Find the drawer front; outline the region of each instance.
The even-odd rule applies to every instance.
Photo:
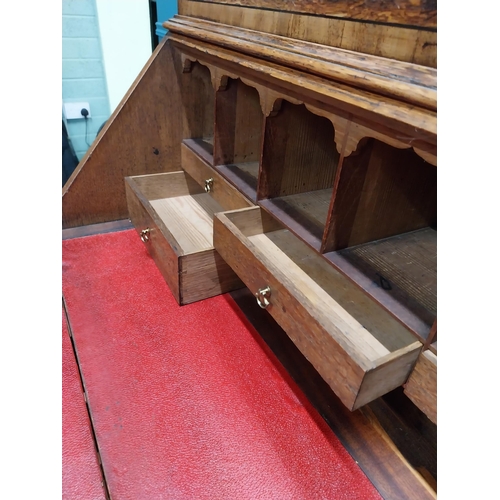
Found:
[[[146,237],[143,241],[147,249],[168,285],[178,303],[180,303],[179,284],[179,258],[165,238],[158,225],[153,219],[153,215],[149,213],[145,207],[148,203],[137,188],[133,180],[128,177],[125,181],[127,203],[129,212],[129,216],[139,235],[144,230],[149,230]]]
[[[270,296],[261,296],[260,301],[263,306],[268,299],[267,310],[286,332],[302,353],[310,362],[348,408],[353,410],[403,384],[406,380],[422,345],[416,342],[405,348],[381,357],[381,363],[375,364],[365,357],[337,339],[344,335],[350,326],[341,318],[336,325],[323,319],[334,311],[321,311],[321,306],[316,306],[314,296],[307,297],[297,288],[297,284],[287,279],[286,275],[273,269],[268,269],[258,255],[258,250],[241,235],[224,214],[217,214],[214,220],[214,246],[254,295],[267,287],[271,289]],[[347,313],[343,310],[335,313],[338,318],[345,317]]]
[[[405,386],[404,392],[412,401],[433,423],[437,424],[437,356],[430,351],[426,350],[420,354],[414,369],[411,374]]]
[[[184,143],[181,146],[181,157],[182,167],[204,190],[207,183],[209,186],[209,194],[226,210],[231,210],[254,206],[254,205],[216,171],[202,158],[192,149]]]

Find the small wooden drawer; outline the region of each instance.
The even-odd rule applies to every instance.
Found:
[[[347,407],[354,410],[405,383],[422,347],[409,330],[401,324],[318,254],[311,249],[260,207],[245,209],[216,214],[214,221],[214,246],[221,255],[257,298],[260,306],[266,308]]]
[[[227,210],[231,210],[246,207],[254,206],[254,204],[242,194],[211,166],[212,159],[200,142],[192,139],[185,139],[181,145],[181,159],[182,169],[192,177],[199,185],[205,189],[209,180],[208,187],[211,197]]]
[[[420,354],[414,369],[411,374],[405,386],[404,392],[412,401],[433,423],[437,424],[437,356],[428,349]]]
[[[213,214],[226,209],[220,204],[186,173],[176,172],[130,177],[125,178],[126,193],[129,215],[132,222],[179,304],[183,305],[243,287],[239,278],[213,248]]]

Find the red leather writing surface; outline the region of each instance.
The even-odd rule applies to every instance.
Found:
[[[62,412],[62,499],[67,500],[104,500],[105,496],[102,484],[102,479],[91,431],[91,427],[85,403],[76,361],[68,332],[65,314],[63,310],[62,322]]]
[[[380,499],[378,493],[294,383],[278,365],[275,358],[228,296],[222,296],[179,307],[135,231],[121,232],[63,241],[63,291],[67,304],[107,482],[113,500],[126,499],[232,499]]]

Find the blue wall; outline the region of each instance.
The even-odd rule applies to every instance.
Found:
[[[164,27],[163,29],[162,23],[166,21],[172,17],[177,13],[177,0],[156,0],[157,17],[156,28],[156,34],[160,41],[168,31]]]
[[[87,134],[85,119],[68,120],[67,125],[69,137],[79,160],[83,157],[88,148],[87,141],[90,145],[95,138],[100,127],[110,117],[110,109],[101,48],[99,27],[95,0],[63,0],[62,5],[62,97],[64,102],[89,102],[91,118],[87,119]]]

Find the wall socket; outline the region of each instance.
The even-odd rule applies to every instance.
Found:
[[[63,105],[63,114],[67,120],[76,119],[84,119],[80,111],[85,108],[88,112],[87,118],[91,117],[90,107],[88,102],[70,102],[72,103],[65,102]]]

